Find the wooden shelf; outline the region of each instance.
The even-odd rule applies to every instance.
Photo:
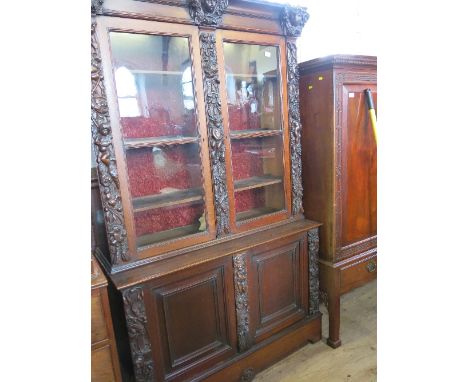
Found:
[[[236,214],[236,221],[241,221],[250,219],[258,217],[280,211],[277,209],[270,208],[264,207],[260,208],[251,209],[246,211],[240,212]]]
[[[258,73],[254,74],[242,73],[232,73],[226,72],[226,76],[240,77],[243,78],[252,78],[259,77],[276,78],[279,76],[276,74],[264,74]]]
[[[262,137],[266,137],[282,135],[283,131],[281,130],[274,130],[261,129],[257,130],[231,130],[230,136],[232,140],[236,139],[255,138]]]
[[[202,190],[201,188],[191,188],[193,189],[188,189],[166,193],[159,194],[141,197],[133,198],[132,203],[134,212],[140,212],[156,208],[167,207],[190,202],[200,201],[203,199]]]
[[[234,188],[235,192],[245,191],[246,190],[263,187],[275,184],[281,183],[284,179],[282,177],[264,176],[258,176],[235,181],[234,184]]]
[[[184,226],[164,231],[154,233],[141,236],[137,238],[137,247],[142,247],[153,244],[159,243],[164,241],[171,240],[194,234],[198,233],[203,231],[199,231],[199,223],[191,225]]]
[[[124,138],[124,144],[126,149],[134,149],[150,147],[164,147],[174,145],[186,144],[190,143],[194,143],[198,142],[198,137],[172,136],[164,136],[162,137],[138,138]]]
[[[131,69],[130,72],[136,74],[148,74],[163,75],[167,75],[182,76],[184,72],[182,71],[174,71],[154,70],[147,70]]]

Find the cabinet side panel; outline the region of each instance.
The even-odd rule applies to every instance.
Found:
[[[334,183],[334,126],[333,93],[333,74],[331,70],[302,74],[300,78],[300,105],[301,121],[303,126],[302,139],[303,150],[302,154],[304,195],[304,213],[307,218],[322,222],[324,226],[320,227],[320,257],[333,259],[334,215],[333,205]]]

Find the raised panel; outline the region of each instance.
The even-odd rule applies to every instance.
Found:
[[[342,188],[344,192],[342,202],[342,247],[376,235],[377,231],[377,148],[371,125],[363,91],[368,88],[372,90],[374,105],[377,110],[377,93],[375,84],[344,84],[343,89],[343,118],[344,126],[342,138],[343,142],[343,170]]]
[[[251,256],[251,262],[251,308],[252,324],[256,343],[299,320],[305,316],[305,306],[304,297],[307,296],[304,271],[307,267],[305,263],[304,241],[300,240],[281,247],[272,249]]]
[[[164,366],[164,373],[166,378],[174,378],[185,371],[206,362],[211,363],[234,352],[232,348],[229,327],[227,298],[225,294],[226,288],[226,276],[224,267],[218,267],[192,276],[180,275],[181,279],[173,278],[166,284],[153,288],[152,292],[153,300],[156,304],[159,331],[163,349],[161,355]]]

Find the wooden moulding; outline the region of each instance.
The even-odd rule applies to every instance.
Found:
[[[199,247],[164,260],[156,261],[151,262],[142,266],[128,269],[124,272],[115,273],[110,276],[117,289],[123,289],[144,282],[177,272],[183,269],[209,262],[222,257],[229,256],[246,251],[251,247],[273,242],[280,237],[298,237],[304,233],[320,226],[320,223],[307,220],[299,220],[280,225],[258,232],[250,232],[235,238],[229,238],[213,243],[212,245]]]
[[[301,75],[306,74],[310,72],[314,72],[318,70],[325,70],[334,68],[338,67],[349,66],[357,66],[377,69],[377,59],[375,56],[355,55],[330,55],[325,57],[319,58],[301,63],[299,65],[299,71]]]

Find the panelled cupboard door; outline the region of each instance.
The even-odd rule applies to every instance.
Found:
[[[306,316],[308,291],[307,274],[307,246],[305,238],[293,241],[283,241],[275,246],[263,246],[256,248],[249,258],[248,266],[250,311],[251,324],[250,333],[253,343],[258,343],[285,328],[301,320]]]
[[[120,18],[98,17],[96,30],[101,52],[104,76],[125,222],[128,235],[129,250],[133,260],[145,258],[213,239],[215,234],[214,210],[206,131],[198,29],[194,26]]]
[[[223,260],[199,266],[191,270],[179,272],[147,285],[145,290],[147,305],[146,309],[156,371],[159,380],[187,380],[187,373],[193,375],[200,371],[221,361],[231,357],[236,353],[236,341],[232,261],[228,258]]]
[[[374,106],[377,112],[377,90],[375,84],[358,84],[345,82],[342,87],[343,97],[343,126],[347,126],[342,133],[342,166],[343,170],[342,175],[342,212],[341,243],[342,247],[376,236],[377,231],[377,148],[363,91],[369,88],[372,92]]]
[[[226,140],[226,169],[228,188],[231,226],[235,233],[276,222],[289,217],[291,213],[289,146],[285,42],[284,37],[222,30],[217,30],[216,35],[223,122]]]

